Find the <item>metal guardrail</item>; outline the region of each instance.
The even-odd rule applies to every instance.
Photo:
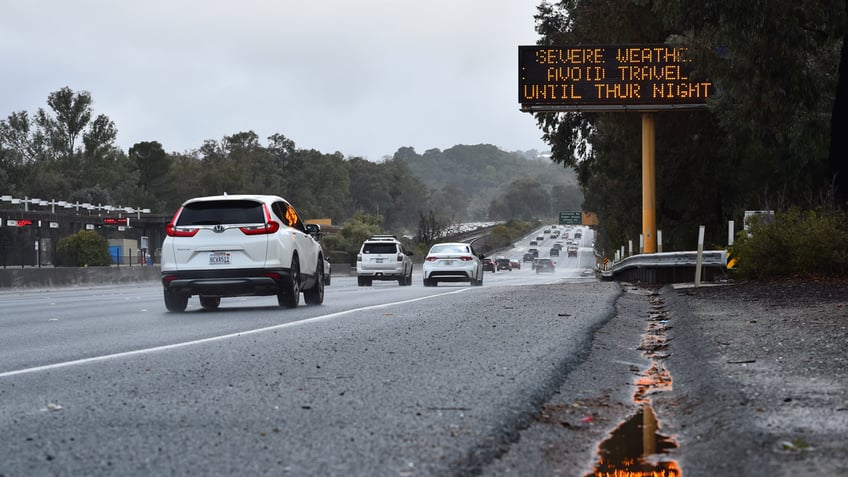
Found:
[[[677,283],[694,281],[696,271],[698,251],[685,251],[683,252],[670,252],[632,255],[616,262],[600,272],[601,277],[606,280],[638,281],[650,283]],[[702,279],[709,281],[726,276],[727,258],[727,250],[711,250],[702,252],[701,269]]]

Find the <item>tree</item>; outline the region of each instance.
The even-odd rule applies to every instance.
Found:
[[[385,233],[383,229],[383,220],[382,216],[370,214],[365,214],[359,213],[350,218],[342,227],[338,234],[323,238],[323,245],[326,253],[336,256],[342,255],[347,257],[351,266],[355,265],[355,257],[359,250],[362,243],[371,236]]]
[[[812,206],[832,182],[834,166],[827,168],[831,110],[837,83],[838,52],[845,34],[846,17],[842,0],[825,0],[801,5],[790,0],[737,2],[713,0],[685,4],[674,0],[587,2],[565,0],[540,7],[536,18],[542,44],[668,43],[688,46],[695,66],[692,77],[712,80],[717,92],[704,112],[657,114],[657,227],[664,229],[690,230],[707,223],[708,241],[721,243],[725,220],[741,216],[741,210],[804,203]],[[639,117],[616,113],[543,113],[535,115],[556,161],[574,167],[587,196],[587,209],[597,207],[601,222],[616,243],[639,235],[638,224],[631,224],[636,202],[630,199],[621,204],[620,197],[639,187],[639,152],[632,135]],[[680,240],[681,233],[663,235],[683,248],[694,246],[694,240]]]
[[[846,28],[843,36],[838,74],[839,81],[837,85],[830,125],[831,129],[828,174],[832,179],[834,188],[833,193],[833,201],[836,206],[843,208],[848,208],[848,137],[842,131],[839,126],[844,126],[848,121],[848,28]],[[845,15],[848,16],[848,0],[844,0]]]
[[[420,217],[418,227],[418,231],[416,237],[418,242],[424,243],[428,248],[444,235],[445,224],[439,220],[431,210],[426,217],[423,212],[420,212]]]
[[[537,180],[524,178],[514,181],[510,184],[506,193],[492,202],[489,211],[489,218],[495,220],[527,220],[533,218],[550,217],[552,205],[550,194]]]
[[[52,115],[41,107],[36,114],[35,121],[50,145],[55,157],[61,160],[69,161],[73,159],[77,140],[91,119],[92,109],[91,111],[92,101],[90,93],[84,91],[77,93],[73,92],[69,87],[64,87],[59,90],[49,94],[47,102],[51,109]]]
[[[50,109],[39,108],[34,117],[23,111],[11,114],[6,121],[0,122],[0,146],[8,162],[16,167],[21,174],[21,183],[27,183],[27,193],[47,197],[66,196],[69,192],[85,187],[97,186],[112,189],[122,180],[121,176],[125,171],[122,153],[114,147],[114,143],[117,133],[114,123],[105,115],[99,115],[92,121],[92,96],[86,91],[77,93],[66,87],[49,94],[47,102]],[[81,138],[83,147],[78,144]]]
[[[107,240],[95,231],[84,230],[76,233],[70,236],[60,239],[57,248],[55,260],[57,266],[79,267],[96,266],[107,266],[111,264],[112,260],[109,253]]]

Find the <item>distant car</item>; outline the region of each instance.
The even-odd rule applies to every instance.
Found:
[[[537,273],[553,273],[556,267],[556,263],[552,259],[548,258],[537,259],[534,263],[534,267]]]
[[[578,254],[578,246],[576,245],[569,245],[567,248],[567,256],[572,257],[570,256],[575,256],[575,258]]]
[[[560,249],[557,247],[553,247],[550,249],[550,253],[549,253],[551,257],[555,256],[559,256],[560,252]]]
[[[483,271],[488,271],[495,272],[497,268],[495,263],[493,259],[488,258],[484,258],[482,261],[482,267]]]
[[[528,253],[529,253],[533,254],[535,258],[537,258],[539,254],[538,249],[534,248],[530,248],[529,250],[528,248]]]
[[[536,239],[538,241],[543,241],[545,239],[544,236],[537,236]]]
[[[496,269],[500,271],[501,270],[511,271],[511,262],[508,258],[500,257],[499,257],[495,259],[495,261]]]
[[[331,265],[329,261],[325,258],[324,263],[325,270],[324,275],[324,285],[327,286],[331,285]]]
[[[517,260],[511,260],[511,268],[518,269],[522,268],[521,267],[521,261]]]
[[[482,286],[484,273],[481,258],[469,243],[458,242],[435,243],[430,249],[423,264],[423,286],[437,286],[440,281],[448,282],[467,281],[473,286]]]
[[[535,240],[531,240],[533,241],[530,241],[530,245],[533,246],[537,246],[538,244],[539,243]]]
[[[408,286],[412,284],[413,265],[411,256],[413,252],[405,250],[402,244],[394,235],[374,235],[364,241],[357,256],[356,268],[357,272],[357,281],[359,286],[371,286],[373,280],[396,280],[402,286]]]
[[[532,253],[528,252],[523,255],[523,262],[532,262],[536,257],[536,255]]]
[[[554,247],[560,250],[562,249],[564,245],[563,244],[561,241],[559,241],[554,244]]]

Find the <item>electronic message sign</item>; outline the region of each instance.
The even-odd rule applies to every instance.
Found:
[[[585,110],[589,111],[618,110],[654,110],[678,108],[702,108],[713,92],[712,82],[696,80],[690,77],[692,67],[687,48],[664,45],[590,45],[586,46],[519,46],[519,102],[523,111]]]

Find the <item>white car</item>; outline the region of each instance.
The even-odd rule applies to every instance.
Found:
[[[307,304],[323,304],[326,269],[322,248],[318,240],[320,226],[313,224],[305,225],[296,211],[284,198],[271,195],[222,195],[194,198],[184,202],[166,228],[166,237],[163,242],[161,264],[165,306],[168,310],[178,312],[184,311],[191,296],[198,294],[202,308],[218,308],[221,297],[256,295],[276,295],[280,306],[292,308],[298,306],[301,292]]]
[[[474,286],[482,286],[484,273],[481,258],[469,243],[441,243],[435,244],[430,248],[423,265],[423,286],[435,286],[440,282],[460,282],[467,281]]]
[[[357,256],[356,266],[358,286],[371,286],[373,280],[396,280],[402,286],[408,286],[412,284],[413,265],[411,256],[412,252],[405,250],[402,244],[394,235],[375,235],[364,241]]]

